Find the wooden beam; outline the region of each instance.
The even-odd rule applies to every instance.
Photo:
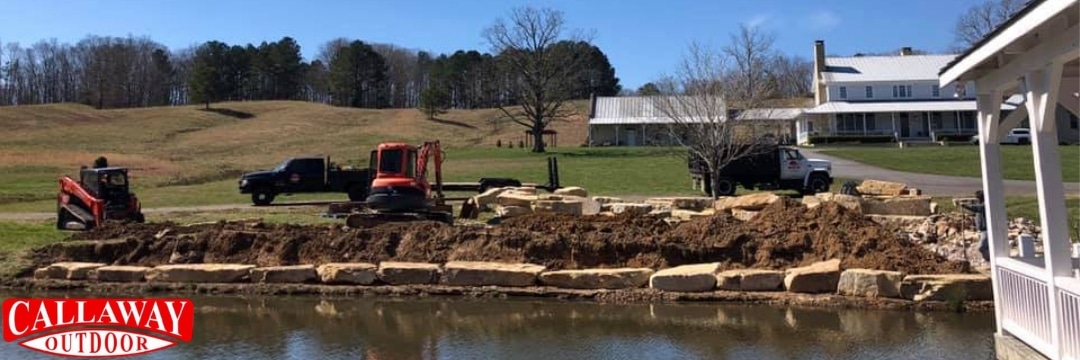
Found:
[[[994,93],[986,94],[979,94],[976,96],[977,112],[977,118],[980,134],[980,143],[999,144],[1002,133],[999,126],[1000,110],[1002,102],[1001,99],[1001,91],[995,91]],[[981,85],[976,82],[976,86]]]
[[[1065,31],[1047,34],[1052,36],[999,69],[990,72],[977,80],[979,93],[985,93],[996,90],[1000,90],[1025,75],[1029,70],[1036,69],[1063,58],[1073,57],[1072,55],[1080,49],[1080,40],[1074,35],[1080,31],[1080,26],[1074,25]]]

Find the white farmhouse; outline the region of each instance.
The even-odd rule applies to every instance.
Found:
[[[965,140],[978,133],[976,118],[975,89],[972,81],[939,85],[938,72],[956,58],[955,54],[937,55],[917,55],[905,46],[898,55],[831,57],[826,56],[824,40],[817,40],[814,45],[814,107],[805,111],[806,116],[798,124],[798,144],[806,144],[850,140],[874,142]],[[1057,107],[1056,114],[1060,129],[1059,142],[1074,143],[1080,141],[1077,117],[1062,107]],[[1006,114],[1014,110],[1022,99],[1013,97],[1004,100],[1001,108]]]

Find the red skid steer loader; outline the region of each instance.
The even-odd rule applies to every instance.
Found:
[[[101,225],[108,221],[118,221],[144,223],[145,219],[141,209],[141,205],[136,195],[130,191],[128,179],[128,169],[121,167],[111,167],[100,157],[93,168],[83,167],[80,171],[78,181],[66,175],[59,179],[59,193],[57,199],[57,228],[61,230],[88,230]]]

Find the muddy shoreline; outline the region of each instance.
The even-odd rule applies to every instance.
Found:
[[[71,296],[119,296],[126,297],[150,294],[272,296],[363,297],[377,297],[400,298],[421,297],[508,298],[512,297],[575,301],[589,301],[608,304],[663,304],[696,302],[805,307],[832,309],[851,309],[909,311],[993,311],[993,301],[965,301],[960,305],[937,301],[925,301],[917,302],[903,299],[854,297],[831,294],[800,294],[781,291],[773,292],[742,292],[717,290],[712,292],[680,293],[666,292],[645,288],[610,290],[579,290],[543,286],[517,287],[486,286],[482,287],[460,287],[441,285],[374,285],[272,284],[240,283],[236,284],[124,283],[99,283],[78,281],[30,279],[8,279],[0,283],[0,290],[29,292],[42,291],[65,291]]]

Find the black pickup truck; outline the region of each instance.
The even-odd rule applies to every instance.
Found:
[[[368,194],[373,175],[368,168],[354,169],[344,168],[330,161],[329,157],[296,157],[287,159],[270,170],[256,171],[243,174],[239,182],[240,194],[251,194],[252,202],[256,205],[269,205],[278,194],[285,194],[339,192],[347,193],[350,201],[363,201]]]

